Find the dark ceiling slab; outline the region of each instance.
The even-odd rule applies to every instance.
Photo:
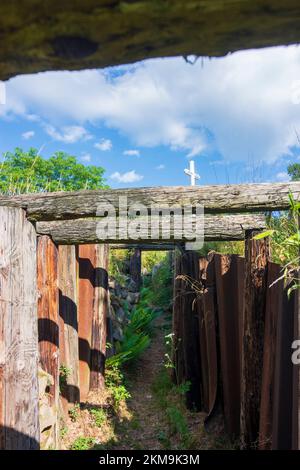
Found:
[[[146,58],[181,55],[214,56],[221,56],[237,50],[296,43],[300,41],[300,0],[160,0],[130,0],[124,1],[108,0],[11,0],[0,3],[0,79],[4,80],[19,74],[51,70],[76,70],[130,63]]]

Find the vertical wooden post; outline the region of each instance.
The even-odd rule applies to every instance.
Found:
[[[79,340],[79,371],[80,393],[80,400],[85,400],[90,390],[90,375],[91,353],[92,329],[93,314],[95,289],[94,288],[94,270],[96,258],[95,245],[91,244],[79,246],[78,257],[79,266],[78,311],[79,324],[78,328]]]
[[[300,364],[293,364],[293,411],[294,409],[293,418],[293,450],[300,450]],[[295,306],[294,329],[294,340],[300,340],[300,287],[295,293]],[[300,232],[300,213],[298,216],[298,229]],[[299,280],[300,278],[300,267],[296,274]],[[299,257],[300,255],[300,249],[299,251]]]
[[[137,289],[137,291],[140,289],[141,285],[141,250],[138,248],[136,248],[131,256],[130,261],[130,275],[131,277],[134,281],[136,285]]]
[[[243,448],[248,448],[256,446],[258,442],[259,422],[259,410],[261,398],[262,371],[263,365],[263,350],[265,315],[266,287],[267,265],[269,258],[269,242],[267,238],[259,240],[254,240],[253,238],[257,232],[255,231],[247,230],[245,234],[245,300],[243,324],[242,370],[241,387],[241,444]]]
[[[59,391],[59,337],[58,314],[58,265],[57,267],[58,258],[57,247],[48,236],[38,237],[37,254],[37,277],[38,299],[38,322],[39,344],[39,359],[41,368],[53,377],[53,383],[49,389],[50,404],[54,411],[56,417],[58,417]],[[57,421],[52,436],[53,443],[56,449],[58,447],[59,425]]]
[[[39,448],[39,438],[38,373],[38,334],[37,311],[36,258],[36,235],[33,225],[26,220],[25,213],[23,209],[0,207],[0,336],[0,384],[2,408],[0,427],[0,440],[2,448],[9,450],[27,450]]]
[[[78,273],[76,254],[76,246],[59,246],[58,268],[59,286],[59,312],[60,316],[59,320],[60,346],[60,366],[66,368],[66,375],[62,377],[61,392],[64,410],[67,411],[68,403],[74,403],[79,402],[79,360],[78,337],[78,314],[77,310],[78,296],[78,289],[77,285]]]
[[[104,387],[104,373],[106,350],[106,324],[108,304],[108,261],[109,245],[95,245],[96,256],[95,261],[95,282],[94,287],[95,291],[94,296],[93,314],[92,323],[91,352],[91,360],[90,365],[91,369],[90,376],[90,389],[95,390]]]

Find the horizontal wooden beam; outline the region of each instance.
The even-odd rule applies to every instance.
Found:
[[[160,219],[156,217],[146,218],[141,216],[134,219],[130,219],[129,223],[136,220],[143,228],[147,227],[147,231],[141,233],[139,239],[135,239],[128,229],[127,234],[123,232],[119,235],[118,228],[106,241],[110,244],[116,243],[121,244],[130,242],[131,244],[148,243],[159,243],[182,242],[189,241],[189,236],[186,231],[186,227],[190,226],[196,229],[196,217],[192,216],[192,221],[188,218],[184,221],[188,224],[183,226],[181,218],[162,216]],[[99,233],[99,219],[90,219],[86,218],[61,221],[37,222],[36,227],[37,233],[43,235],[50,235],[56,244],[76,244],[97,243],[105,241]],[[248,229],[262,229],[266,227],[265,216],[258,214],[237,214],[233,215],[212,215],[204,217],[204,236],[206,241],[227,240],[240,240],[244,238],[244,231]],[[155,238],[150,228],[160,223],[160,229]],[[109,218],[105,218],[105,222],[111,227],[115,221]],[[200,235],[200,230],[197,230],[196,234]]]
[[[177,243],[166,243],[163,242],[159,243],[149,243],[141,244],[143,243],[137,244],[127,243],[119,244],[115,243],[110,245],[110,249],[115,249],[113,250],[120,249],[139,249],[142,251],[170,251],[175,250],[178,245]]]
[[[289,191],[293,194],[296,199],[300,199],[300,182],[290,182],[288,183],[273,183],[205,186],[193,187],[154,187],[130,189],[100,190],[84,190],[76,192],[35,193],[37,194],[0,197],[0,206],[20,207],[26,210],[29,220],[38,221],[71,219],[87,217],[92,217],[103,214],[113,206],[118,211],[120,201],[129,206],[140,203],[150,210],[153,205],[159,208],[182,206],[189,207],[204,206],[206,213],[257,212],[261,211],[284,210],[289,208]]]
[[[199,56],[220,56],[237,50],[300,43],[299,23],[300,7],[298,0],[170,0],[87,0],[81,1],[59,0],[44,1],[30,0],[10,0],[0,2],[0,80],[7,79],[17,74],[32,73],[47,70],[60,70],[89,69],[130,63],[153,57],[194,55]]]

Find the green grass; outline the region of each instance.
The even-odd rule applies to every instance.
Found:
[[[73,443],[70,448],[70,450],[89,450],[96,444],[96,440],[94,438],[84,437],[78,437]]]
[[[106,411],[100,408],[98,409],[90,409],[89,411],[91,415],[93,418],[94,422],[97,427],[101,427],[105,422],[107,418]]]

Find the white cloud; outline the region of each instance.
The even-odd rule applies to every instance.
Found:
[[[295,46],[243,51],[221,58],[204,61],[203,68],[199,60],[193,67],[180,58],[150,60],[130,67],[122,67],[119,74],[112,76],[108,71],[54,72],[16,77],[7,83],[7,104],[0,107],[0,113],[37,114],[56,128],[65,122],[85,124],[98,122],[125,135],[136,147],[165,145],[184,152],[191,157],[204,154],[209,150],[217,150],[227,161],[247,160],[250,156],[256,161],[274,161],[284,154],[288,154],[292,146],[299,145],[294,129],[300,129],[300,104],[294,104],[295,84],[300,76],[300,48]]]
[[[286,182],[290,181],[290,177],[289,177],[288,173],[284,172],[279,172],[278,174],[277,172],[276,179],[279,181]]]
[[[165,169],[165,165],[163,164],[161,164],[155,167],[156,170],[161,170]]]
[[[134,169],[131,171],[124,173],[122,173],[116,172],[111,175],[111,179],[112,179],[120,183],[132,183],[140,181],[143,179],[143,175],[137,174]]]
[[[22,136],[23,139],[28,140],[32,138],[33,136],[34,138],[35,132],[33,131],[27,131],[23,133]]]
[[[100,142],[94,144],[94,147],[99,150],[102,151],[108,151],[112,149],[112,143],[110,139],[101,139]]]
[[[136,149],[128,149],[130,150],[125,150],[123,153],[123,155],[128,156],[135,156],[139,157],[140,155],[140,151]]]
[[[61,128],[61,131],[58,131],[54,126],[50,125],[45,125],[44,128],[46,133],[54,140],[62,142],[68,144],[72,144],[82,140],[85,141],[91,139],[92,136],[89,133],[84,127],[80,126],[65,126]]]
[[[81,159],[82,161],[89,162],[91,161],[91,155],[88,153],[84,153],[83,155],[82,153]]]

